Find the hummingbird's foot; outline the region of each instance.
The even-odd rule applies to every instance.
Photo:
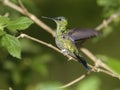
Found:
[[[66,57],[68,55],[68,51],[66,49],[62,49],[61,51]]]

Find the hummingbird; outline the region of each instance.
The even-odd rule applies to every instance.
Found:
[[[56,22],[57,25],[56,30],[55,41],[57,46],[61,51],[62,52],[65,54],[69,55],[74,58],[79,62],[83,64],[82,65],[86,68],[86,70],[90,71],[91,69],[88,65],[85,58],[80,54],[80,50],[79,49],[84,42],[88,39],[99,35],[100,33],[101,32],[91,29],[81,29],[77,28],[69,29],[67,28],[68,22],[66,18],[62,16],[53,18],[48,17],[44,17],[44,16],[41,18],[45,18],[53,20],[55,22]]]

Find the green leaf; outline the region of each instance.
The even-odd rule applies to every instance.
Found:
[[[0,26],[2,24],[3,25],[8,23],[9,22],[9,18],[8,17],[0,16]]]
[[[0,36],[4,35],[6,32],[2,30],[0,30]]]
[[[8,29],[11,30],[24,30],[28,28],[33,22],[33,21],[26,17],[21,17],[13,21],[10,21],[8,25],[7,26]]]
[[[91,77],[81,82],[78,86],[77,90],[99,90],[100,83],[100,79],[98,77],[92,76],[94,77]]]
[[[3,47],[4,46],[12,56],[20,59],[21,57],[21,49],[19,40],[15,37],[11,35],[7,34],[6,34],[2,37],[1,42]]]
[[[9,20],[9,18],[7,17],[1,16],[0,19],[0,30],[4,30],[4,27],[8,24]]]

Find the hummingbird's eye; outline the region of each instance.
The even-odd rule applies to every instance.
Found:
[[[59,18],[58,17],[58,21],[61,21],[63,19]]]

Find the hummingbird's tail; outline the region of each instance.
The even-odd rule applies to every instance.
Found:
[[[82,64],[89,72],[91,69],[88,65],[85,59],[81,56],[75,54],[75,55],[77,58],[78,62],[82,63]]]

